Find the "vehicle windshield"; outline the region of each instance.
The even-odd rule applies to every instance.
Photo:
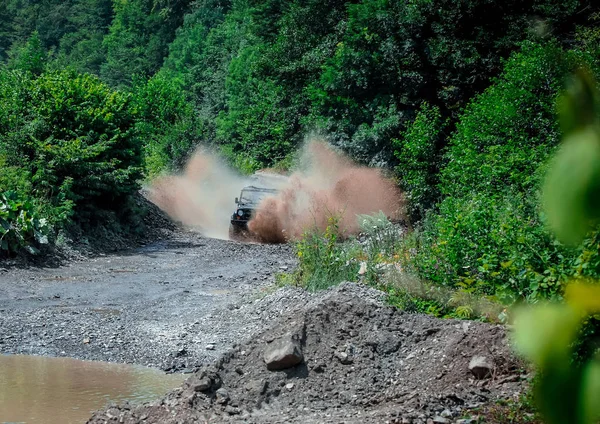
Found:
[[[247,204],[258,204],[264,198],[269,195],[274,193],[274,190],[242,190],[240,197],[240,203]]]

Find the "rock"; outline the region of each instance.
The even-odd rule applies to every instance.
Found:
[[[88,338],[84,338],[83,340],[83,344],[88,344],[90,343],[90,339]]]
[[[287,335],[275,340],[268,345],[264,352],[263,358],[268,370],[272,371],[288,369],[297,365],[304,360],[300,344],[294,336],[289,334]]]
[[[230,405],[229,405],[225,407],[225,412],[230,415],[236,415],[240,414],[240,410]]]
[[[216,394],[217,400],[216,398],[217,403],[222,404],[226,404],[229,400],[229,394],[227,390],[223,388],[221,388],[217,390]]]
[[[286,389],[291,391],[294,387],[294,383],[289,383],[285,385]]]
[[[205,377],[200,378],[197,382],[191,384],[190,386],[194,391],[198,392],[202,392],[207,391],[211,388],[212,384],[212,382],[210,378],[205,376]]]
[[[358,274],[362,276],[362,275],[366,274],[367,270],[367,263],[365,262],[361,262],[360,264],[360,268],[358,272]]]
[[[341,363],[345,365],[352,364],[353,360],[351,356],[348,353],[344,352],[336,352],[335,355],[339,360],[340,362]]]
[[[325,369],[326,365],[322,362],[318,362],[312,366],[312,370],[317,373],[323,373]]]
[[[400,338],[399,340],[398,336],[390,332],[376,332],[369,336],[366,341],[366,345],[373,347],[377,353],[384,355],[388,355],[398,351],[401,345]]]
[[[475,355],[471,360],[469,364],[469,369],[474,376],[478,379],[483,379],[491,375],[493,367],[492,363],[488,359],[487,357],[479,355]]]
[[[215,346],[216,348],[215,344],[209,344],[206,346],[206,350],[215,350]]]
[[[440,416],[437,416],[432,419],[432,423],[435,424],[449,424],[450,422],[451,421],[447,419]]]

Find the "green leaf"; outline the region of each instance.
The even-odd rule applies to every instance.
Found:
[[[568,285],[565,291],[565,298],[567,302],[571,306],[582,315],[592,315],[600,312],[600,285],[591,283],[586,284],[582,283],[577,283]]]
[[[550,363],[555,364],[563,362],[563,366],[569,367],[570,346],[577,334],[580,324],[580,315],[567,305],[558,305],[547,304],[532,308],[525,308],[515,311],[515,331],[513,335],[517,350],[527,358],[542,368]]]
[[[561,125],[563,134],[568,135],[588,128],[597,124],[597,118],[600,107],[600,102],[594,78],[589,70],[581,68],[575,74],[570,83],[568,88],[559,101],[559,112]]]
[[[600,402],[598,402],[600,394],[600,362],[596,361],[592,361],[584,367],[583,373],[580,403],[581,415],[585,424],[597,423],[600,418]]]
[[[550,225],[560,240],[566,243],[573,244],[580,242],[594,221],[598,219],[600,212],[600,136],[596,128],[589,127],[568,136],[554,160],[545,182],[544,193],[544,204]]]

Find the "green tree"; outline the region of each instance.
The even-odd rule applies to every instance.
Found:
[[[431,281],[497,295],[507,301],[526,296],[530,300],[560,296],[566,276],[577,272],[579,266],[588,267],[598,258],[595,254],[580,256],[581,250],[567,248],[561,245],[546,231],[545,216],[540,214],[539,189],[547,162],[559,144],[560,132],[555,118],[556,102],[566,76],[582,63],[594,63],[598,59],[578,51],[565,51],[553,42],[542,45],[526,42],[520,51],[506,62],[504,72],[485,92],[473,99],[456,125],[456,131],[450,139],[439,175],[439,189],[443,197],[435,210],[429,213],[420,235],[420,247],[415,262],[422,275]]]
[[[60,45],[53,62],[53,67],[58,68],[71,67],[81,72],[92,73],[98,75],[102,65],[106,60],[106,51],[103,42],[113,18],[113,0],[78,0],[73,5],[68,16],[69,25],[74,29],[60,38]]]
[[[107,51],[107,61],[101,66],[101,77],[112,86],[118,87],[129,86],[135,74],[148,78],[153,75],[159,70],[168,51],[168,45],[174,38],[176,29],[182,24],[184,14],[191,0],[164,3],[162,8],[155,7],[161,5],[151,0],[134,0],[128,1],[114,0],[115,15],[108,34],[103,41]]]
[[[405,132],[401,134],[401,138],[393,140],[396,147],[395,154],[398,164],[395,169],[400,179],[400,184],[407,196],[408,206],[408,211],[414,222],[423,217],[425,211],[431,208],[439,197],[438,182],[439,169],[441,162],[440,145],[443,140],[445,123],[442,121],[439,109],[423,103],[414,121],[409,124]]]
[[[492,77],[500,73],[503,61],[528,35],[535,15],[562,35],[573,34],[577,19],[584,19],[578,12],[592,6],[586,1],[570,0],[565,2],[547,1],[418,0],[402,2],[383,0],[364,0],[359,3],[348,5],[348,17],[335,52],[325,65],[318,82],[310,86],[315,122],[329,133],[333,141],[364,161],[368,161],[378,154],[389,161],[391,157],[390,138],[385,132],[373,137],[366,146],[363,137],[354,137],[362,126],[374,126],[384,110],[395,110],[399,117],[396,132],[401,131],[406,124],[413,120],[423,100],[440,109],[443,118],[450,117],[453,121],[471,97],[488,86]]]
[[[36,75],[40,75],[46,68],[48,60],[47,53],[41,42],[38,32],[35,31],[24,46],[13,53],[14,55],[9,63],[10,67],[33,73]]]
[[[75,218],[82,223],[91,223],[106,210],[120,212],[132,194],[137,191],[142,173],[142,147],[136,129],[136,117],[128,94],[113,91],[95,77],[70,71],[59,71],[47,72],[36,78],[30,74],[17,71],[2,71],[0,75],[0,155],[8,167],[17,168],[24,175],[28,175],[31,182],[29,196],[39,199],[44,199],[57,208],[58,220],[64,220],[70,205],[74,205]]]

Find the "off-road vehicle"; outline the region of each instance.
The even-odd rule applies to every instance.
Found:
[[[269,188],[264,188],[253,186],[247,186],[242,189],[239,198],[235,198],[236,207],[230,221],[229,235],[230,239],[238,239],[246,237],[248,234],[248,223],[253,217],[261,201],[267,196],[276,194],[277,190]]]

